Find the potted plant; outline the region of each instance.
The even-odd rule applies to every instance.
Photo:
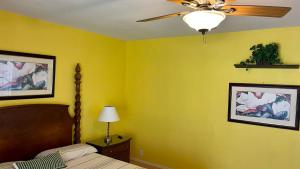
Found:
[[[247,59],[245,61],[241,61],[240,64],[243,65],[271,65],[282,64],[281,60],[279,56],[279,45],[276,43],[271,43],[266,45],[260,44],[258,44],[251,47],[250,50],[252,51],[252,55]]]

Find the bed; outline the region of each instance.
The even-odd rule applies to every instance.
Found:
[[[0,107],[0,163],[4,162],[26,160],[32,159],[39,153],[45,150],[70,145],[72,144],[72,133],[80,137],[80,133],[76,133],[76,131],[81,131],[77,128],[72,132],[74,122],[77,120],[72,118],[69,114],[68,105],[50,104],[31,104],[29,105],[23,105],[4,107]],[[67,169],[134,169],[142,169],[141,167],[117,160],[96,153],[92,153],[66,162]],[[77,140],[73,140],[75,144]]]
[[[11,162],[27,160],[33,159],[38,153],[53,149],[60,147],[79,145],[80,141],[81,102],[80,98],[81,73],[80,66],[78,63],[75,69],[75,94],[74,117],[71,117],[68,110],[70,106],[66,105],[54,104],[36,104],[20,105],[4,107],[0,107],[0,169],[9,169],[13,168]],[[142,168],[131,164],[95,153],[95,152],[81,156],[65,162],[67,169],[142,169]]]
[[[104,156],[99,154],[94,153],[82,157],[75,160],[72,160],[66,163],[67,164],[67,168],[65,169],[141,169],[143,168],[132,164],[131,164],[121,161],[113,159],[109,157]]]

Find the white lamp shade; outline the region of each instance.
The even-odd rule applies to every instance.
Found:
[[[183,17],[184,22],[185,22],[192,28],[198,31],[204,29],[210,30],[217,27],[226,17],[224,13],[219,11],[209,10],[205,10],[201,11],[198,11],[192,12],[188,14]]]
[[[119,117],[115,107],[109,106],[105,106],[102,111],[101,111],[99,116],[98,121],[103,122],[114,122],[119,121]]]

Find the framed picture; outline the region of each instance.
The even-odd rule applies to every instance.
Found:
[[[228,121],[235,122],[265,126],[281,128],[295,130],[299,130],[299,107],[298,109],[299,101],[299,92],[300,86],[284,85],[269,85],[233,83],[229,83],[229,102]]]
[[[55,56],[15,52],[9,51],[4,51],[0,50],[0,100],[21,99],[39,98],[54,97],[55,71]]]

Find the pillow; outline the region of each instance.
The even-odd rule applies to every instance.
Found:
[[[67,146],[58,148],[50,149],[42,152],[38,154],[35,158],[40,158],[48,155],[58,151],[60,152],[61,156],[64,161],[65,162],[81,157],[92,153],[96,153],[97,151],[97,149],[89,145],[85,144],[75,144],[73,145]]]
[[[13,163],[15,162],[6,162],[4,163],[0,163],[0,169],[14,169]]]
[[[38,158],[40,159],[35,159],[27,161],[17,162],[13,164],[16,169],[61,169],[66,167],[65,163],[64,162],[61,157],[59,152],[55,152],[57,153],[50,154],[44,157]]]

